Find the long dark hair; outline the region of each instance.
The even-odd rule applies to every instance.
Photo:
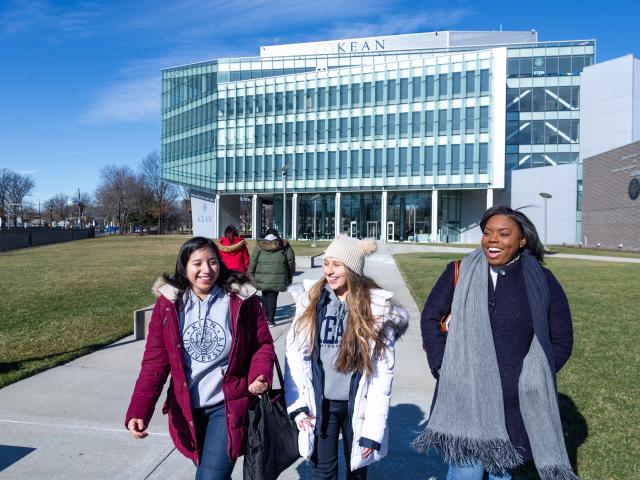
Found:
[[[239,236],[239,234],[236,228],[232,225],[229,225],[225,228],[224,233],[224,237],[228,239],[230,243],[234,244],[233,243],[234,239]]]
[[[168,283],[182,291],[188,289],[190,285],[186,272],[186,267],[192,253],[203,248],[210,248],[214,251],[218,265],[219,272],[216,284],[228,293],[236,291],[232,287],[233,284],[241,285],[245,283],[252,283],[251,279],[245,274],[241,272],[229,269],[225,264],[222,259],[218,248],[212,240],[204,237],[194,237],[182,244],[176,260],[175,272],[172,276],[166,273],[163,274],[164,280]]]
[[[528,251],[532,255],[542,264],[544,260],[544,247],[541,241],[534,225],[528,217],[520,211],[516,210],[504,205],[498,205],[490,208],[485,211],[480,221],[480,227],[483,232],[486,225],[490,218],[496,215],[503,215],[508,217],[518,225],[523,236],[527,240],[523,249]]]

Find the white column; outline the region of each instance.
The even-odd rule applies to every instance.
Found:
[[[439,243],[438,232],[438,200],[439,196],[438,194],[438,190],[434,189],[432,192],[431,222],[431,241],[434,243]]]
[[[335,197],[335,228],[334,237],[337,237],[340,233],[340,227],[341,219],[340,212],[341,198],[341,194],[340,192],[336,192]]]
[[[486,208],[488,209],[492,207],[493,205],[493,190],[492,188],[488,188],[486,194],[487,195],[486,200]]]
[[[388,202],[387,195],[387,191],[382,190],[381,211],[381,229],[380,233],[382,242],[387,242],[387,200]]]
[[[258,239],[258,231],[260,222],[259,219],[259,198],[257,194],[252,195],[252,221],[251,219],[252,239]]]
[[[220,196],[218,193],[215,198],[214,211],[214,229],[213,238],[218,238],[221,236],[220,219]]]
[[[292,204],[291,213],[292,217],[291,232],[290,238],[293,240],[297,240],[297,220],[298,216],[297,212],[298,208],[298,194],[293,192],[292,197]]]

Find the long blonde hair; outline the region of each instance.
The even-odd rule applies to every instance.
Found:
[[[371,359],[370,342],[374,343],[374,354],[375,358],[381,358],[386,347],[382,328],[371,312],[371,300],[370,289],[380,288],[375,281],[368,277],[359,275],[352,270],[345,266],[347,287],[346,306],[349,315],[346,327],[339,349],[338,356],[335,363],[336,370],[341,373],[348,373],[356,371],[368,374],[373,374],[373,367]],[[311,355],[314,351],[317,332],[317,305],[327,281],[323,278],[310,289],[309,296],[310,304],[296,322],[295,335],[302,335],[307,336]]]

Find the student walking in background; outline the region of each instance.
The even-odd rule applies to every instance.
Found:
[[[544,249],[533,224],[524,214],[505,206],[495,206],[485,212],[480,222],[482,233],[481,246],[464,258],[459,266],[459,278],[454,288],[454,262],[448,265],[430,293],[421,316],[422,339],[431,371],[438,381],[430,418],[426,429],[413,444],[420,450],[433,446],[439,448],[449,465],[447,480],[481,480],[485,471],[489,473],[489,479],[511,480],[511,470],[526,461],[533,460],[542,480],[569,480],[578,478],[572,471],[565,447],[558,406],[555,376],[571,355],[573,340],[571,313],[565,293],[553,274],[543,266]],[[448,327],[444,321],[450,312]]]
[[[359,240],[345,237],[334,240],[327,248],[324,259],[324,277],[318,282],[305,282],[305,290],[297,299],[295,317],[286,341],[285,397],[288,411],[300,429],[299,444],[300,454],[310,462],[313,479],[338,479],[338,438],[342,434],[348,479],[364,479],[367,475],[367,465],[383,458],[388,450],[388,430],[387,419],[393,375],[395,342],[406,330],[408,325],[408,314],[393,302],[392,293],[382,289],[371,279],[363,275],[365,257],[376,249],[375,241]]]
[[[221,260],[217,247],[210,239],[194,237],[181,246],[173,276],[165,274],[156,281],[153,290],[157,298],[152,315],[141,368],[126,416],[125,425],[135,438],[144,438],[156,404],[169,374],[171,379],[162,413],[168,414],[169,430],[176,448],[197,465],[196,480],[221,480],[230,478],[236,459],[246,452],[249,397],[265,392],[271,384],[273,363],[275,356],[272,338],[254,288],[245,274],[229,270]]]
[[[252,253],[248,272],[254,277],[256,286],[262,293],[262,302],[270,325],[275,325],[275,316],[277,305],[278,293],[285,291],[292,282],[293,275],[295,271],[295,254],[287,240],[281,238],[275,229],[269,228],[263,240],[258,240]]]
[[[224,231],[224,235],[220,240],[219,250],[222,260],[229,269],[243,272],[247,272],[249,266],[250,258],[246,242],[243,237],[240,236],[237,230],[233,225],[228,225]]]

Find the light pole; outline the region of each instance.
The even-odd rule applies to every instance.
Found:
[[[282,234],[282,238],[285,239],[286,237],[286,178],[288,169],[287,165],[284,165],[281,170],[282,174],[283,184],[283,219]]]
[[[544,192],[540,192],[539,195],[543,198],[544,202],[544,246],[545,250],[548,250],[547,239],[547,203],[548,199],[552,198],[552,195],[548,193]]]
[[[313,202],[314,208],[313,213],[314,211],[313,220],[313,241],[311,245],[311,247],[317,247],[316,238],[316,209],[317,203],[315,202],[321,198],[321,194],[315,194],[311,199]]]

